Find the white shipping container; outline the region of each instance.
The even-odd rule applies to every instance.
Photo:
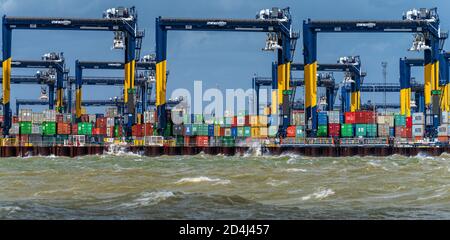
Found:
[[[378,124],[377,133],[378,133],[378,137],[389,137],[389,125],[387,124]]]
[[[43,122],[44,121],[44,117],[43,113],[32,113],[32,123],[37,123],[39,124]]]
[[[385,116],[383,115],[378,115],[377,118],[377,124],[381,125],[386,123],[385,120]]]
[[[227,125],[231,125],[232,123],[232,119],[234,118],[230,117],[225,117],[225,124]]]
[[[42,129],[41,125],[37,124],[32,124],[32,134],[42,134]]]
[[[424,135],[424,126],[423,124],[421,125],[413,125],[412,128],[412,136],[415,137],[423,137]]]
[[[328,114],[328,122],[331,123],[340,123],[340,112],[338,111],[328,111],[327,116]]]
[[[118,113],[117,107],[110,107],[106,109],[106,117],[115,117],[119,114]]]
[[[19,133],[19,123],[12,123],[9,133],[13,135],[18,135]]]
[[[391,127],[394,127],[394,116],[392,115],[385,115],[385,124],[388,124],[390,128]]]
[[[54,110],[44,110],[43,113],[44,116],[43,120],[49,122],[56,122],[56,111]]]
[[[244,126],[245,124],[245,116],[237,116],[237,126]]]
[[[63,122],[66,123],[71,123],[72,121],[72,114],[66,114],[68,113],[64,114],[63,115]]]
[[[441,113],[441,123],[443,124],[447,124],[449,122],[448,119],[448,112],[444,111]]]
[[[107,127],[114,127],[114,118],[108,117],[106,123],[107,121],[106,125],[107,123]]]
[[[88,115],[89,119],[89,122],[96,122],[96,115],[94,114],[90,114]]]
[[[446,124],[442,124],[442,125],[438,127],[438,136],[443,137],[448,136],[448,125]]]
[[[32,110],[30,109],[20,109],[19,112],[19,121],[22,122],[31,122],[32,120]]]
[[[416,112],[418,113],[413,113],[412,116],[412,124],[415,125],[423,125],[425,123],[424,120],[424,113],[420,112]]]

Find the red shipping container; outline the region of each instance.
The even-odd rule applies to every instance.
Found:
[[[449,140],[448,136],[438,136],[438,141],[442,143],[448,143],[448,139]]]
[[[133,126],[132,127],[132,136],[139,137],[143,137],[143,128],[141,124],[137,124]]]
[[[77,125],[79,124],[72,124],[72,129],[71,130],[73,131],[71,131],[73,135],[77,135],[78,133],[78,126]]]
[[[232,119],[231,127],[232,125],[232,127],[236,127],[237,125],[237,116],[234,116]]]
[[[18,123],[18,116],[12,116],[12,123]]]
[[[187,146],[194,146],[196,143],[196,138],[191,136],[185,136],[184,139],[184,145]]]
[[[63,114],[56,114],[56,122],[59,123],[63,123],[64,121],[63,122],[64,117]]]
[[[70,135],[71,133],[71,128],[70,124],[61,122],[58,122],[57,125],[57,134],[66,135]]]
[[[286,131],[287,135],[287,137],[295,137],[296,135],[296,126],[289,126]]]
[[[81,117],[80,121],[81,119],[81,122],[89,122],[89,115],[87,114],[82,114]]]
[[[413,126],[412,121],[412,117],[406,117],[406,127],[411,128],[412,128],[412,124]]]
[[[356,116],[355,112],[345,112],[345,123],[348,124],[355,124],[356,122]]]
[[[3,122],[3,115],[0,115],[0,122]]]
[[[95,127],[100,128],[105,128],[106,126],[106,118],[102,117],[103,118],[97,118],[96,121]]]
[[[355,112],[355,123],[360,124],[369,124],[374,123],[376,122],[376,118],[374,112],[368,111],[358,111],[360,112]]]
[[[225,135],[225,128],[224,127],[220,127],[220,134],[218,135],[223,136]]]
[[[329,123],[328,128],[328,133],[330,137],[335,137],[335,136],[339,137],[340,135],[340,124],[338,123]]]
[[[408,127],[403,127],[402,138],[412,138],[412,128]]]
[[[206,147],[209,146],[209,137],[207,136],[197,136],[196,139],[196,146],[202,147]]]
[[[152,136],[153,134],[153,125],[150,123],[146,123],[144,124],[143,125],[144,129],[143,130],[145,136]]]

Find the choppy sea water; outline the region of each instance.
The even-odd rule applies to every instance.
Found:
[[[450,218],[450,155],[445,154],[439,157],[418,156],[412,157],[397,156],[381,157],[313,158],[295,155],[267,156],[248,155],[236,157],[207,155],[147,157],[119,152],[120,153],[74,158],[48,157],[0,158],[0,219],[446,219]]]

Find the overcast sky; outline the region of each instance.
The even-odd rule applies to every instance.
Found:
[[[317,0],[313,1],[293,0],[188,0],[143,1],[131,0],[115,1],[87,0],[0,0],[0,13],[11,16],[100,17],[105,9],[118,6],[136,6],[138,14],[140,28],[145,29],[146,35],[143,45],[143,55],[154,51],[155,41],[154,32],[155,18],[159,16],[172,17],[196,17],[253,18],[260,9],[274,7],[290,7],[295,29],[301,30],[301,22],[306,19],[373,19],[400,20],[405,9],[438,7],[441,21],[441,29],[447,31],[450,27],[450,15],[443,13],[450,9],[450,1],[446,0]],[[202,80],[204,87],[233,88],[250,88],[252,75],[270,76],[271,63],[276,57],[274,53],[261,51],[264,45],[265,35],[261,33],[177,32],[170,32],[168,38],[168,69],[170,73],[168,85],[168,91],[181,87],[193,89],[193,80]],[[368,73],[365,82],[382,82],[381,61],[388,61],[388,82],[397,83],[399,75],[398,62],[400,57],[422,57],[423,53],[407,52],[413,39],[410,34],[320,34],[318,40],[318,63],[335,63],[338,57],[348,55],[361,55],[363,70]],[[123,50],[111,50],[113,34],[109,32],[49,31],[13,31],[12,59],[39,59],[44,53],[52,51],[63,52],[72,76],[74,72],[75,59],[88,60],[123,61]],[[84,87],[83,99],[104,99],[118,95],[121,89],[117,87]],[[40,94],[39,86],[14,85],[12,89],[12,104],[18,98],[38,98]],[[100,71],[88,70],[83,76],[123,76],[122,71]],[[362,100],[383,101],[382,94],[364,94]],[[302,43],[300,38],[294,60],[303,62],[301,54]],[[423,69],[414,69],[413,74],[419,82],[423,81]],[[35,71],[14,69],[12,74],[34,74]],[[398,94],[388,94],[388,102],[398,102]],[[338,81],[342,81],[342,75],[334,74]],[[302,72],[292,74],[297,77],[303,77]]]

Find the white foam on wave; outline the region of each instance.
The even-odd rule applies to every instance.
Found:
[[[110,145],[107,151],[104,152],[104,155],[101,155],[100,158],[106,158],[111,156],[126,157],[141,157],[142,155],[140,154],[127,151],[125,147],[117,145]]]
[[[288,184],[289,182],[285,180],[270,180],[270,181],[265,184],[267,184],[271,186],[276,186],[274,187],[279,186],[284,184]]]
[[[146,206],[155,205],[171,197],[175,196],[174,192],[168,191],[158,191],[156,192],[145,192],[141,193],[139,197],[128,203],[122,203],[121,206],[130,207],[135,207]]]
[[[226,180],[224,180],[219,178],[210,178],[205,176],[202,176],[198,177],[191,177],[183,178],[179,180],[176,182],[174,183],[178,184],[195,183],[210,182],[214,183],[216,186],[216,184],[220,184],[225,185],[230,183],[232,181],[224,179]]]
[[[17,206],[2,206],[4,207],[0,207],[0,212],[7,212],[9,214],[14,213],[23,209]]]
[[[335,193],[332,189],[328,188],[329,189],[322,188],[318,188],[317,191],[311,194],[307,195],[303,197],[302,196],[302,200],[308,200],[312,198],[317,199],[323,199],[329,196],[331,196],[335,194]]]
[[[307,172],[307,171],[306,169],[298,168],[286,168],[288,169],[284,169],[284,171],[289,173],[302,172]]]

